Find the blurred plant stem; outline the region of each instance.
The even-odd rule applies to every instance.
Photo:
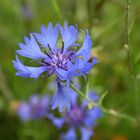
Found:
[[[59,5],[58,6],[57,0],[51,0],[52,6],[53,6],[55,11],[61,20],[62,18],[63,20],[62,16]]]
[[[6,79],[0,67],[0,88],[1,92],[8,101],[12,100],[13,98],[13,96],[8,86],[7,85]]]
[[[93,102],[93,101],[89,99],[89,97],[79,90],[72,84],[70,84],[70,87],[77,93],[89,102],[89,105],[87,105],[91,108],[95,106],[96,106],[100,107],[103,112],[117,117],[123,119],[125,119],[131,122],[136,125],[137,124],[137,120],[134,118],[126,114],[118,112],[113,109],[106,109],[103,105],[103,101],[106,96],[108,92],[105,92],[100,98],[98,102]]]
[[[130,31],[129,27],[130,23],[129,25],[130,21],[129,15],[130,13],[130,4],[131,0],[126,0],[126,7],[125,11],[126,11],[125,15],[126,29],[126,39],[124,47],[125,47],[127,53],[128,65],[129,75],[131,76],[129,76],[131,87],[131,92],[135,94],[133,95],[134,99],[134,102],[132,102],[132,105],[135,101],[135,111],[137,117],[139,114],[139,99],[138,90],[137,90],[138,88],[136,75],[134,71],[133,65],[131,59],[131,52],[132,48],[130,47],[129,36]],[[131,95],[130,98],[132,97]]]
[[[70,84],[70,87],[81,96],[85,99],[91,104],[94,106],[97,106],[98,104],[92,101],[87,97],[89,96],[87,96],[82,92],[76,88],[73,84]]]
[[[130,0],[126,0],[126,10],[125,8],[126,12],[125,16],[126,28],[126,38],[125,45],[124,46],[127,52],[128,63],[128,67],[130,75],[133,73],[132,65],[130,56],[130,52],[129,39],[129,14],[130,4]]]
[[[102,8],[107,1],[108,0],[100,0],[97,4],[95,8],[95,9],[98,14],[98,10],[99,12],[101,8],[102,10]]]
[[[96,1],[90,0],[86,0],[87,10],[88,14],[88,18],[89,28],[92,28],[93,24],[93,19],[97,18],[98,16],[98,18],[101,17],[102,13],[101,15],[104,6],[108,0],[100,0]]]

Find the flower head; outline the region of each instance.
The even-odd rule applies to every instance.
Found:
[[[50,22],[48,26],[49,27],[42,26],[41,29],[41,34],[35,33],[31,33],[30,36],[30,40],[28,37],[24,37],[25,44],[21,43],[19,43],[20,50],[15,51],[20,55],[38,61],[39,66],[37,67],[32,67],[26,66],[19,60],[17,55],[16,61],[13,61],[14,66],[18,72],[17,71],[17,76],[36,78],[40,76],[43,72],[47,71],[49,76],[55,73],[57,78],[57,79],[70,81],[73,76],[80,76],[86,74],[96,62],[96,61],[95,57],[91,62],[88,62],[89,58],[90,58],[90,54],[92,43],[92,41],[89,35],[88,31],[86,32],[83,43],[82,47],[76,52],[75,50],[75,46],[79,46],[76,41],[77,41],[78,35],[78,28],[72,25],[68,26],[65,21],[64,29],[61,25],[57,24],[54,28]],[[59,33],[61,34],[60,41],[61,41],[61,45],[58,44],[59,40],[58,37]]]
[[[16,55],[16,60],[12,61],[15,68],[18,72],[15,74],[18,76],[24,77],[37,78],[44,73],[45,73],[46,77],[50,76],[54,74],[56,75],[56,79],[58,83],[58,91],[55,96],[53,102],[53,108],[59,107],[59,110],[63,110],[65,108],[69,109],[71,100],[69,99],[70,95],[68,95],[70,91],[69,84],[75,76],[85,76],[96,62],[96,58],[94,58],[90,61],[89,61],[92,44],[92,41],[89,35],[88,31],[86,31],[84,38],[84,40],[81,48],[78,47],[81,46],[77,43],[78,33],[78,28],[72,25],[68,26],[66,22],[65,23],[63,28],[60,24],[56,24],[54,28],[52,24],[53,23],[49,23],[48,27],[42,26],[41,29],[41,34],[36,33],[32,33],[30,34],[30,38],[26,37],[24,37],[25,44],[21,43],[19,43],[20,50],[15,51],[20,55],[31,59],[32,59],[38,62],[38,66],[27,66],[22,63]],[[61,81],[65,81],[67,83],[65,87],[60,85]],[[66,97],[66,101],[64,101],[65,99],[62,100],[63,97]],[[58,101],[55,99],[59,97]],[[67,93],[64,91],[68,91]],[[62,101],[62,103],[58,102]],[[66,90],[64,89],[69,88]]]
[[[75,130],[77,129],[80,130],[81,134],[82,140],[89,140],[90,137],[94,134],[93,132],[93,128],[96,124],[96,120],[101,117],[102,117],[102,112],[99,107],[93,107],[92,109],[88,110],[86,108],[87,102],[83,101],[81,105],[77,103],[77,97],[76,93],[75,96],[73,93],[73,100],[72,105],[70,111],[64,113],[61,118],[55,118],[54,116],[50,116],[50,118],[54,124],[56,126],[60,129],[63,125],[65,122],[69,128],[68,132],[67,133],[62,135],[62,139],[65,140],[69,140],[69,138],[76,140],[77,138]],[[96,101],[98,100],[98,96],[92,93],[93,94],[89,94],[89,97],[91,97],[91,100]]]
[[[39,95],[35,94],[31,96],[28,102],[22,102],[19,107],[17,111],[18,116],[22,119],[20,120],[27,121],[33,119],[38,119],[46,116],[48,110],[49,104],[49,97],[47,95],[40,97]]]

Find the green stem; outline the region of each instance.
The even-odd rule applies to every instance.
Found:
[[[51,1],[54,8],[56,12],[60,19],[62,19],[62,17],[61,13],[60,8],[56,0],[53,0]]]
[[[109,109],[109,110],[105,108],[101,105],[100,107],[103,112],[109,114],[110,114],[119,118],[128,120],[129,121],[136,125],[137,124],[137,120],[130,116],[126,114],[118,112],[113,109]]]
[[[125,14],[126,30],[126,39],[124,47],[126,48],[128,63],[128,68],[130,77],[129,77],[131,84],[130,82],[131,92],[133,93],[134,101],[132,97],[132,99],[131,98],[132,95],[130,97],[131,101],[132,100],[132,104],[135,104],[135,110],[136,116],[138,116],[140,112],[139,109],[139,104],[140,106],[139,100],[139,96],[137,88],[138,88],[137,84],[137,80],[135,72],[133,66],[131,59],[131,53],[130,55],[132,47],[130,46],[129,35],[129,29],[130,17],[129,13],[130,15],[130,4],[131,0],[126,0],[126,7],[125,11],[126,10]]]
[[[72,84],[70,84],[70,87],[77,93],[85,99],[94,106],[97,106],[98,104],[90,100],[84,93],[79,90]]]
[[[108,92],[106,92],[103,94],[98,102],[94,102],[87,97],[84,93],[79,90],[72,84],[70,84],[70,87],[77,93],[85,99],[91,104],[94,105],[91,107],[95,106],[99,106],[104,113],[110,114],[114,116],[119,117],[119,118],[128,120],[133,123],[136,124],[137,124],[137,120],[130,116],[129,115],[118,112],[112,109],[106,109],[103,105],[103,101]]]
[[[95,106],[96,105],[97,107],[97,103],[95,103],[92,101],[84,94],[79,90],[72,84],[70,84],[70,87],[76,92],[90,103],[91,103]]]
[[[129,12],[130,4],[130,0],[127,0],[126,3],[126,13],[125,17],[126,27],[126,39],[124,47],[126,48],[128,61],[128,67],[130,75],[131,76],[133,72],[132,65],[131,61],[130,54],[129,39]]]

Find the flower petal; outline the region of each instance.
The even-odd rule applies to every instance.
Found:
[[[41,66],[43,67],[30,67],[23,65],[19,59],[18,60],[18,56],[16,56],[16,61],[13,61],[13,64],[16,69],[17,70],[19,71],[15,74],[18,76],[24,77],[25,79],[25,77],[36,78],[40,76],[43,72],[47,70],[48,69],[44,66],[45,67]]]
[[[46,47],[44,48],[48,47],[48,43],[52,50],[55,50],[57,40],[58,36],[58,25],[57,25],[53,28],[52,22],[51,24],[50,22],[48,26],[46,30],[46,27],[43,25],[42,24],[41,30],[41,34],[35,33],[34,34],[39,43],[43,46],[41,47]]]
[[[37,60],[39,59],[46,58],[46,55],[41,52],[40,48],[36,42],[32,34],[30,34],[30,36],[31,40],[29,40],[26,36],[24,39],[26,44],[19,43],[19,45],[21,49],[22,50],[17,50],[16,52],[22,56]]]
[[[94,134],[92,130],[90,129],[81,127],[80,129],[81,133],[81,140],[89,140],[90,137]]]
[[[90,91],[92,92],[89,92],[88,96],[90,100],[95,101],[93,102],[97,102],[99,100],[99,96],[97,96],[94,92]]]
[[[70,78],[69,79],[68,74],[69,72],[63,69],[57,68],[56,67],[57,77],[59,77],[59,79],[64,80],[69,80]]]
[[[46,116],[46,115],[48,111],[49,101],[49,97],[47,95],[43,96],[42,97],[36,94],[36,95],[31,96],[30,101],[29,99],[29,104],[31,108],[32,112],[32,118],[35,119],[36,119]]]
[[[78,56],[82,56],[85,62],[87,62],[89,60],[90,56],[91,49],[92,45],[92,41],[89,35],[88,30],[86,34],[86,36],[85,34],[83,45],[80,50],[75,54]]]
[[[55,117],[51,114],[47,114],[47,116],[53,123],[58,129],[62,128],[63,124],[65,123],[65,119],[63,118],[57,118]]]
[[[56,109],[58,107],[59,108],[59,112],[62,112],[64,109],[69,110],[70,110],[71,100],[70,94],[71,94],[72,89],[70,89],[70,87],[66,85],[62,85],[61,83],[57,83],[58,85],[58,90],[54,97],[53,96],[52,103],[52,109]]]
[[[99,107],[93,107],[92,109],[87,111],[86,116],[84,120],[84,124],[87,126],[92,127],[96,125],[96,121],[97,119],[102,117],[103,115],[103,114]]]
[[[29,105],[27,103],[23,102],[24,103],[21,103],[17,111],[18,116],[20,117],[22,121],[28,121],[31,117],[31,111]]]
[[[77,140],[76,132],[75,132],[74,128],[70,128],[66,134],[63,134],[61,138],[63,139],[61,140]]]
[[[79,76],[87,74],[91,69],[93,65],[95,65],[97,62],[95,56],[92,60],[92,62],[83,62],[85,61],[81,59],[77,59],[77,62],[75,66],[77,69],[78,71],[79,69]]]
[[[77,67],[76,63],[75,65],[73,64],[69,61],[67,64],[67,68],[68,66],[67,71],[63,69],[58,68],[60,69],[56,68],[56,70],[58,75],[57,76],[62,80],[66,80],[68,84],[69,84],[72,79],[73,76],[78,76],[80,75],[76,72],[77,68]]]
[[[89,99],[92,101],[97,102],[99,100],[99,96],[98,96],[92,91],[91,90],[88,94]],[[87,106],[89,102],[86,100],[82,100],[82,108],[85,108]]]
[[[75,41],[77,40],[78,36],[78,31],[77,27],[72,26],[71,24],[69,27],[65,21],[64,29],[60,24],[59,27],[62,37],[64,44],[64,51],[68,49],[67,48],[71,46],[76,45]]]
[[[40,103],[40,104],[43,108],[48,109],[50,106],[50,97],[47,95],[45,95],[41,98]]]
[[[42,96],[42,97],[37,94],[33,94],[30,98],[29,100],[29,104],[33,105],[31,106],[37,106],[35,105],[40,104],[40,106],[47,108],[49,105],[49,96],[47,95]]]
[[[34,105],[32,106],[36,106],[38,103],[40,99],[38,95],[36,94],[35,94],[31,96],[29,100],[29,104]]]

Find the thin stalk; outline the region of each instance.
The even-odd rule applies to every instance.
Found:
[[[56,12],[60,19],[62,19],[62,16],[59,5],[58,6],[57,0],[53,0],[51,1],[54,8]]]
[[[125,8],[126,12],[125,18],[126,26],[126,41],[124,47],[125,47],[127,52],[128,66],[130,78],[130,80],[132,87],[131,92],[134,93],[133,98],[134,96],[134,100],[136,115],[139,115],[139,96],[137,90],[138,92],[137,87],[138,89],[137,85],[137,81],[136,76],[134,72],[133,67],[131,60],[130,51],[131,49],[129,43],[130,45],[129,38],[129,28],[130,18],[129,20],[130,14],[129,16],[130,10],[130,4],[131,0],[126,0],[126,10]]]
[[[103,94],[98,102],[95,102],[89,99],[88,96],[87,96],[73,85],[74,84],[70,84],[70,87],[78,94],[85,99],[91,104],[94,105],[92,107],[96,106],[100,107],[100,108],[103,112],[117,117],[123,119],[125,119],[135,124],[137,124],[137,120],[134,118],[126,114],[118,112],[112,109],[106,109],[103,105],[103,101],[108,92],[106,92]]]
[[[122,119],[128,120],[129,121],[136,125],[137,124],[137,120],[131,116],[128,115],[123,113],[118,112],[113,109],[107,109],[105,108],[101,105],[100,107],[101,109],[104,113],[112,115]]]
[[[7,85],[6,79],[0,67],[0,89],[5,98],[9,101],[13,99],[13,97],[12,93]]]
[[[125,47],[127,52],[128,66],[129,72],[131,77],[133,71],[131,62],[130,53],[129,39],[129,14],[130,4],[130,0],[127,0],[126,3],[126,10],[125,8],[126,12],[125,16],[126,28],[126,39],[124,47]]]
[[[70,87],[77,93],[85,99],[94,106],[97,106],[98,104],[92,101],[84,94],[82,93],[84,92],[82,92],[76,88],[73,84],[70,84]]]

